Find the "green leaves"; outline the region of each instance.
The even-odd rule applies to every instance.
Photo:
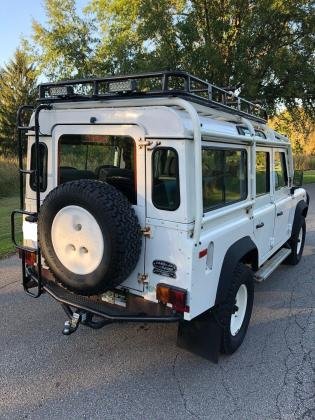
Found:
[[[279,106],[294,107],[301,103],[307,112],[312,113],[314,109],[315,74],[314,35],[315,23],[314,0],[150,0],[92,0],[81,14],[76,10],[74,0],[46,0],[47,25],[33,24],[36,52],[35,57],[41,69],[49,79],[56,79],[94,75],[114,74],[163,69],[184,69],[221,86],[235,88],[241,94],[251,100],[265,101],[271,113],[275,113]]]
[[[37,94],[36,84],[37,74],[27,54],[19,49],[17,49],[13,58],[6,66],[5,68],[0,70],[0,153],[5,156],[10,155],[15,155],[17,146],[15,136],[16,113],[19,107],[24,104],[34,104]],[[24,121],[23,124],[28,124],[28,121]]]

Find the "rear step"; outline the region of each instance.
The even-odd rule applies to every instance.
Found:
[[[291,249],[286,248],[282,248],[258,270],[255,274],[254,278],[257,282],[261,282],[267,279],[280,264],[291,254]]]

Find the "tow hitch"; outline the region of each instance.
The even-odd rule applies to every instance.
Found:
[[[62,332],[65,335],[69,335],[75,332],[79,326],[80,322],[81,322],[82,318],[81,314],[77,312],[74,312],[70,320],[66,320],[64,324],[64,328]]]
[[[103,327],[108,324],[112,323],[112,321],[107,319],[102,319],[96,320],[98,321],[93,320],[94,314],[90,312],[83,310],[78,309],[77,311],[72,311],[71,307],[65,304],[62,304],[62,307],[68,316],[70,320],[66,320],[62,332],[65,335],[70,335],[75,332],[78,328],[80,324],[87,326],[93,329],[99,329]]]

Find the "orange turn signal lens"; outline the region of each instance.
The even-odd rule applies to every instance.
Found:
[[[165,305],[168,303],[172,305],[173,309],[178,312],[189,312],[189,308],[186,304],[187,298],[187,292],[186,290],[174,287],[164,284],[158,284],[156,291],[156,297],[159,302]]]

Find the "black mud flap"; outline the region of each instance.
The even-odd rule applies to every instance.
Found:
[[[185,349],[192,353],[196,354],[214,363],[218,363],[222,331],[221,327],[219,326],[211,312],[207,311],[190,321],[180,321],[178,329],[177,344],[178,347]]]

